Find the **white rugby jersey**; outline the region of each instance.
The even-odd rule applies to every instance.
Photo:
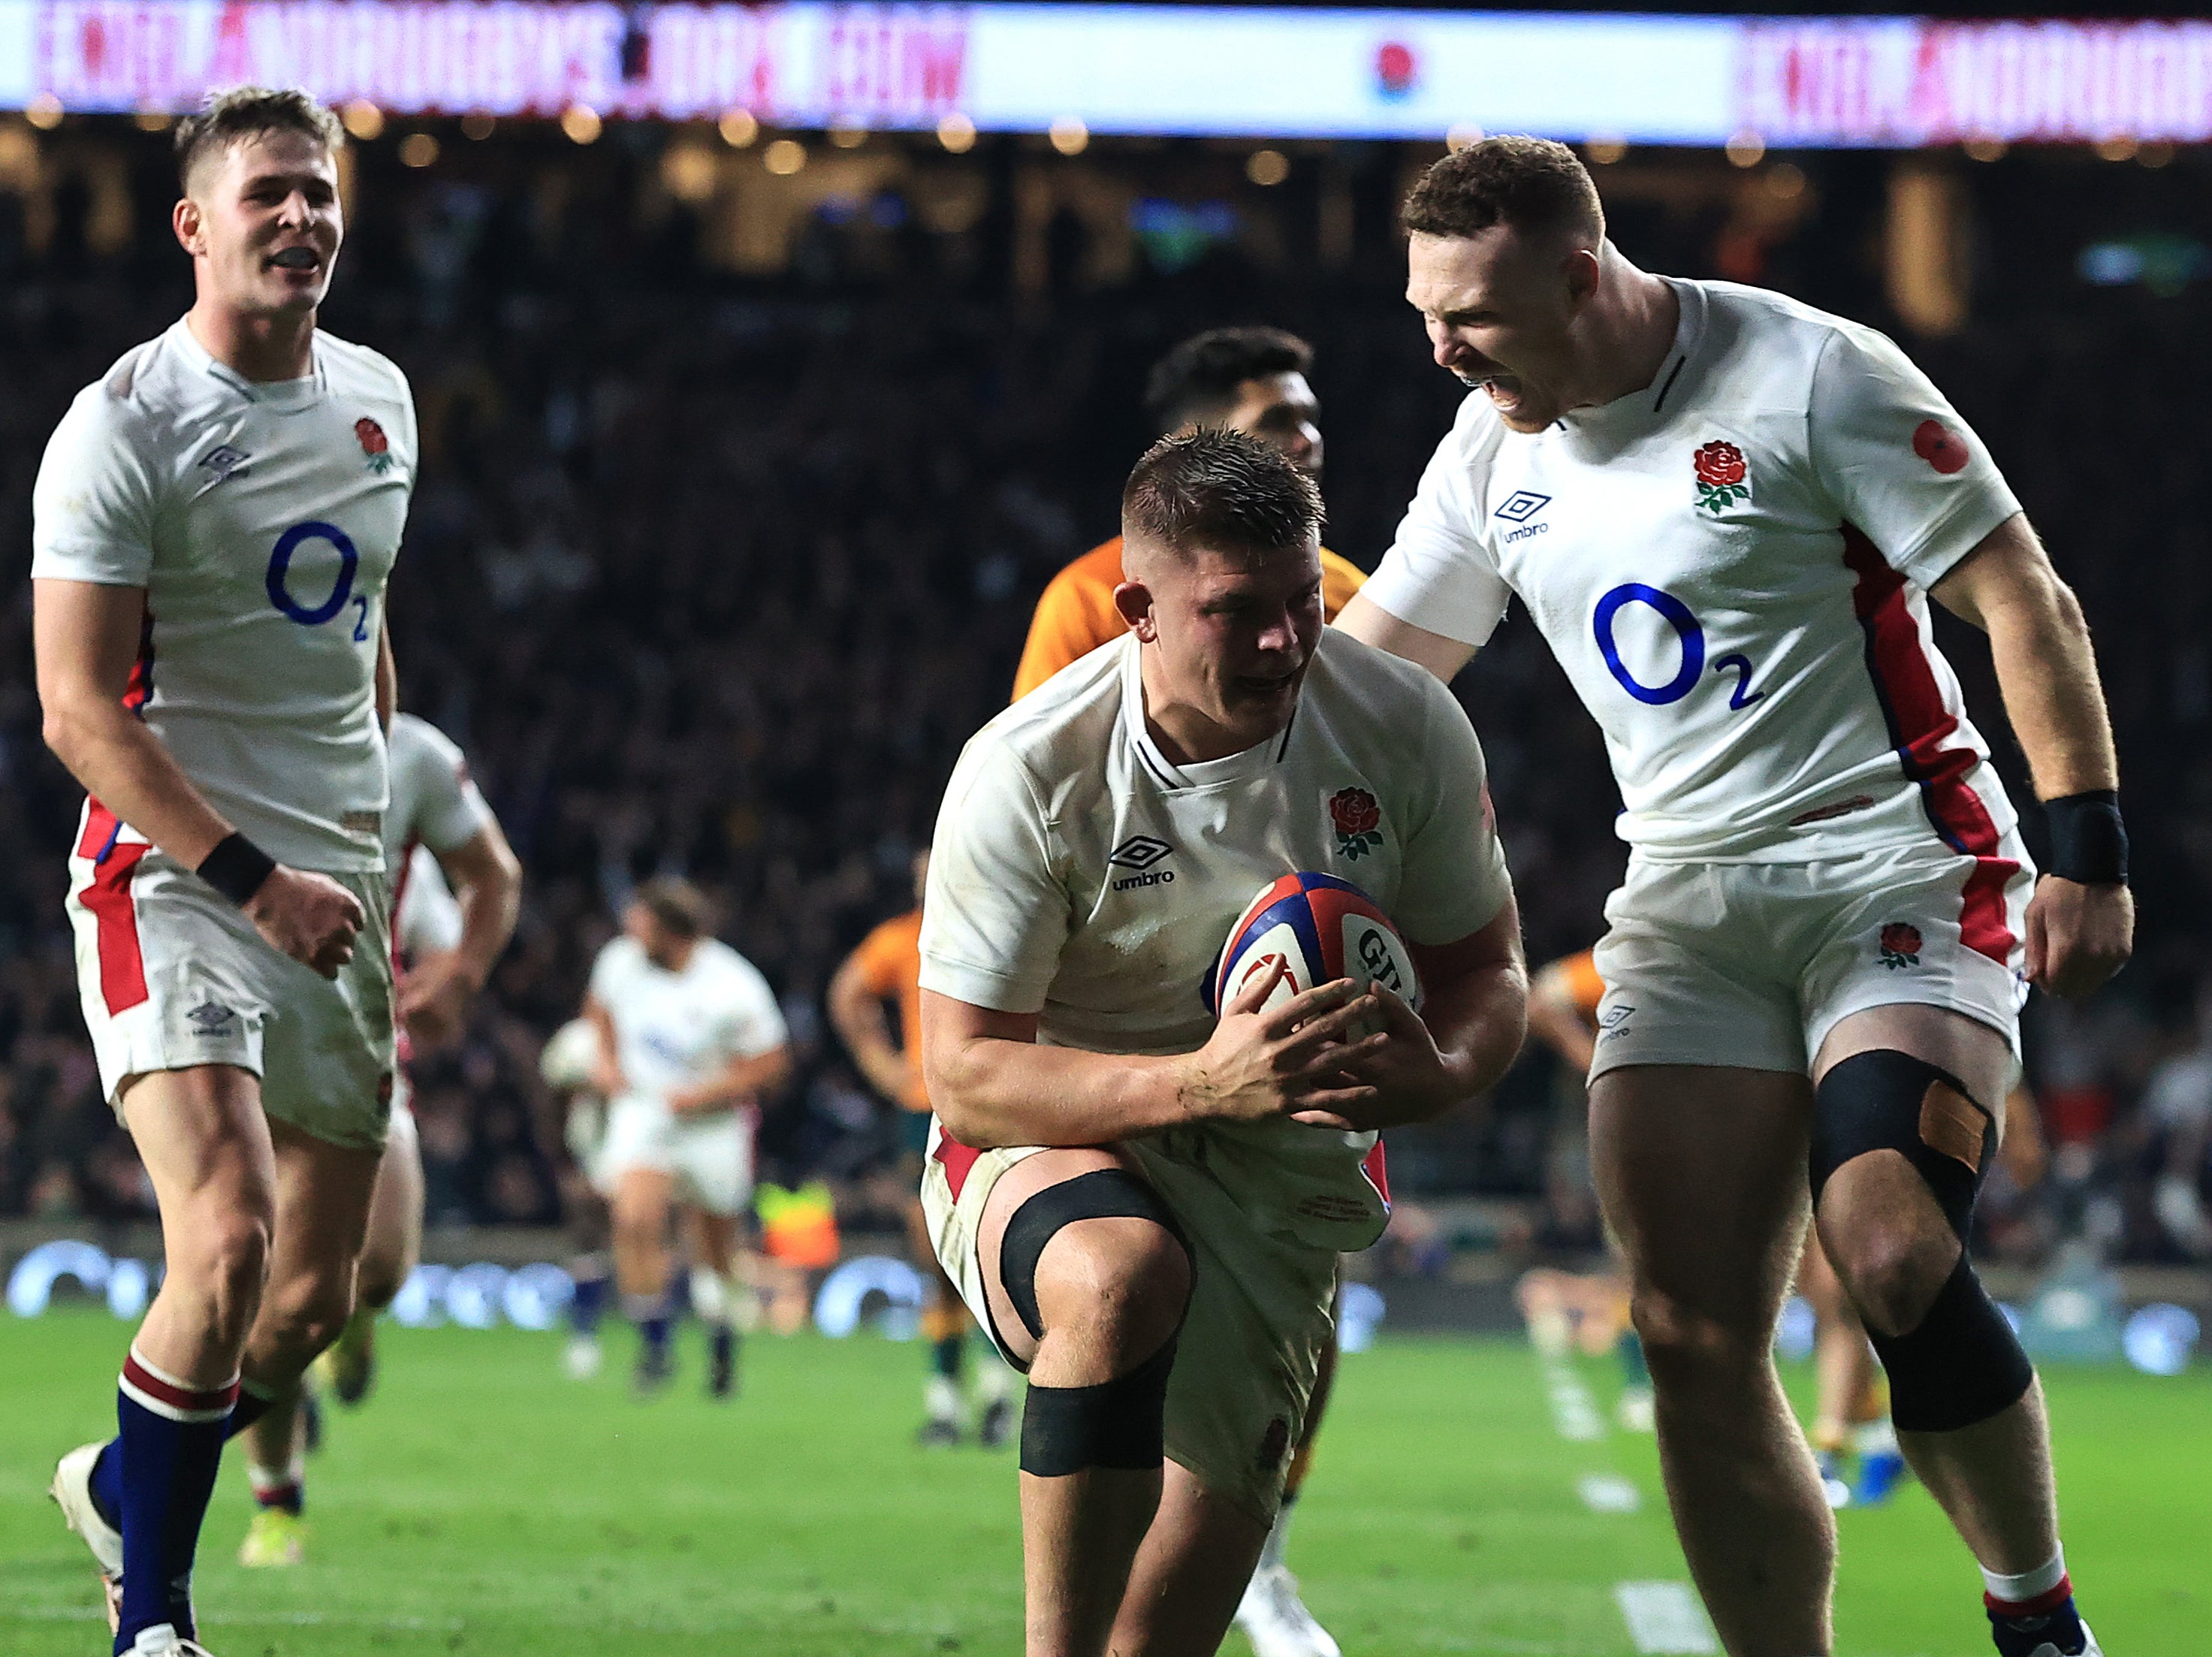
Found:
[[[373,695],[386,582],[400,543],[417,458],[416,416],[405,377],[379,353],[318,332],[311,375],[289,382],[252,382],[214,360],[182,322],[125,355],[101,380],[81,391],[49,441],[33,491],[33,577],[145,588],[147,616],[127,697],[213,806],[280,862],[313,869],[366,871],[386,862],[379,827],[386,801],[386,756]]]
[[[397,879],[408,860],[409,847],[418,843],[440,856],[459,848],[494,820],[491,810],[469,773],[466,761],[458,745],[429,722],[402,711],[395,715],[388,736],[390,793],[383,828],[386,871]]]
[[[617,1032],[617,1061],[633,1094],[663,1101],[673,1091],[709,1079],[736,1059],[758,1057],[787,1044],[787,1028],[775,997],[762,974],[731,946],[711,938],[698,940],[683,971],[672,972],[654,965],[637,942],[625,935],[613,939],[601,950],[590,976],[589,994],[611,1017]]]
[[[1201,991],[1234,921],[1259,889],[1287,872],[1326,871],[1358,884],[1415,944],[1448,944],[1482,929],[1510,898],[1511,884],[1488,808],[1480,748],[1459,703],[1426,672],[1332,629],[1324,631],[1287,730],[1263,744],[1221,760],[1176,767],[1146,731],[1137,639],[1130,634],[1097,650],[995,718],[966,745],[944,798],[933,845],[920,946],[922,987],[983,1008],[1040,1015],[1039,1040],[1103,1053],[1175,1054],[1202,1047],[1215,1025]],[[1262,1229],[1327,1247],[1364,1247],[1379,1234],[1388,1208],[1362,1168],[1376,1139],[1284,1120],[1199,1127],[1206,1167],[1237,1193]]]
[[[1931,633],[1926,592],[2019,507],[1984,447],[1930,382],[1881,334],[1761,289],[1669,279],[1681,311],[1674,348],[1650,387],[1526,435],[1507,430],[1480,390],[1467,398],[1366,595],[1395,617],[1473,645],[1486,642],[1514,593],[1521,597],[1604,733],[1625,804],[1619,832],[1644,855],[1713,861],[1804,861],[1939,835],[1960,851],[1989,856],[2015,818]]]

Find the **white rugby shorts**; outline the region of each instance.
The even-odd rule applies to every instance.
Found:
[[[747,1211],[753,1193],[754,1111],[748,1108],[689,1115],[677,1115],[660,1099],[645,1094],[629,1094],[608,1106],[604,1137],[587,1175],[602,1195],[611,1200],[623,1174],[635,1168],[670,1174],[678,1199],[718,1217],[732,1217]]]
[[[1806,1073],[1835,1024],[1856,1012],[1901,1003],[1954,1010],[2003,1034],[2019,1057],[2026,908],[2036,872],[2016,831],[2003,835],[1993,856],[1962,854],[1936,840],[1800,864],[1681,863],[1632,857],[1626,880],[1605,907],[1609,929],[1593,956],[1605,988],[1591,1076],[1628,1065],[1709,1065]]]
[[[70,885],[66,904],[74,934],[82,1003],[107,1099],[112,1107],[125,1080],[147,1072],[228,1064],[257,1076],[264,1114],[330,1144],[376,1150],[386,1142],[396,1077],[388,882],[381,871],[332,873],[361,902],[367,918],[349,964],[331,981],[267,944],[240,909],[192,872],[124,829],[105,809],[88,805],[70,861]]]
[[[1331,1343],[1339,1257],[1335,1251],[1261,1234],[1234,1199],[1197,1161],[1176,1156],[1178,1135],[1170,1132],[1120,1144],[1183,1230],[1193,1256],[1194,1289],[1170,1377],[1165,1414],[1165,1455],[1196,1475],[1209,1490],[1269,1525],[1278,1511],[1291,1450],[1301,1439],[1322,1351]],[[975,1320],[1009,1363],[1023,1369],[1005,1347],[985,1293],[977,1238],[985,1205],[998,1179],[1038,1147],[1014,1147],[978,1152],[946,1138],[933,1120],[921,1187],[926,1221],[938,1259]]]

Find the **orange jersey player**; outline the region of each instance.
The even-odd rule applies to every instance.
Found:
[[[1205,332],[1177,346],[1152,370],[1146,405],[1163,434],[1206,425],[1242,430],[1279,448],[1318,482],[1322,458],[1317,403],[1305,374],[1311,363],[1311,349],[1295,337],[1271,328],[1235,328]],[[1013,695],[1018,701],[1067,665],[1127,630],[1113,598],[1123,580],[1121,538],[1118,535],[1069,563],[1055,575],[1039,598],[1017,674]],[[1366,579],[1352,562],[1323,547],[1322,553],[1324,612],[1331,622]]]
[[[956,1290],[939,1268],[924,1223],[918,1190],[932,1117],[920,1063],[920,900],[929,860],[926,850],[913,860],[916,907],[878,925],[848,956],[834,977],[827,998],[831,1021],[854,1065],[878,1093],[901,1108],[901,1175],[908,1192],[907,1219],[916,1252],[934,1280],[933,1297],[921,1319],[932,1367],[926,1390],[926,1419],[916,1436],[927,1447],[960,1443],[969,1319]],[[977,1442],[992,1449],[1006,1443],[1013,1424],[1011,1375],[994,1354],[986,1351],[975,1367],[973,1387]],[[886,1002],[897,1007],[899,1041],[895,1046],[884,1011]]]

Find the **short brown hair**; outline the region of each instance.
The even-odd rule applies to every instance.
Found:
[[[707,935],[714,930],[714,914],[711,901],[696,886],[678,876],[656,876],[638,886],[632,901],[650,913],[657,922],[682,938],[695,939]]]
[[[1606,222],[1595,185],[1581,160],[1565,144],[1537,137],[1509,136],[1485,138],[1445,155],[1429,167],[1410,192],[1401,211],[1401,226],[1408,233],[1468,239],[1501,223],[1516,230],[1541,234],[1558,230],[1602,238]]]
[[[1202,428],[1159,440],[1139,460],[1125,487],[1121,507],[1124,537],[1159,544],[1181,555],[1206,549],[1263,555],[1302,546],[1318,536],[1324,517],[1322,498],[1313,482],[1277,450],[1245,434],[1220,428]]]
[[[180,184],[189,192],[193,171],[204,161],[222,155],[240,142],[277,131],[294,131],[308,137],[335,154],[345,143],[345,130],[338,117],[309,94],[301,89],[241,86],[208,94],[198,111],[185,118],[176,129],[175,147]]]
[[[1154,366],[1148,377],[1145,404],[1158,431],[1170,431],[1194,419],[1227,411],[1236,404],[1239,387],[1249,380],[1284,374],[1308,373],[1313,360],[1312,347],[1287,331],[1262,325],[1215,328],[1181,342]]]

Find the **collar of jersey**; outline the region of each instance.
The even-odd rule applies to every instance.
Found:
[[[1130,634],[1121,675],[1123,719],[1143,768],[1164,787],[1172,790],[1200,788],[1242,780],[1261,774],[1279,763],[1287,750],[1290,734],[1297,722],[1297,707],[1285,729],[1255,746],[1218,759],[1176,765],[1169,762],[1151,736],[1144,711],[1139,651],[1134,634]]]
[[[319,400],[325,388],[322,354],[317,341],[312,373],[304,378],[282,381],[256,381],[245,377],[212,356],[192,333],[186,321],[180,317],[170,331],[176,347],[193,366],[254,402],[283,413],[307,407]]]
[[[1678,319],[1674,343],[1651,384],[1602,404],[1576,410],[1563,418],[1562,424],[1572,429],[1596,432],[1662,424],[1669,410],[1680,409],[1687,401],[1680,380],[1707,330],[1707,298],[1698,283],[1662,276],[1678,299]]]

